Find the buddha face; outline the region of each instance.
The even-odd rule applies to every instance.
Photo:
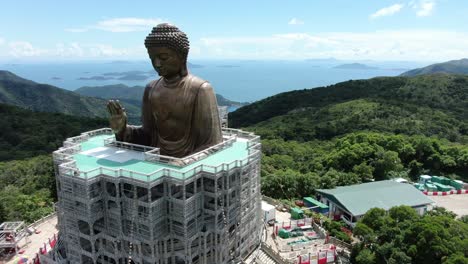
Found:
[[[182,69],[184,66],[184,62],[180,55],[175,51],[169,48],[165,47],[148,47],[148,53],[151,60],[154,68],[158,73],[161,76],[167,79],[170,79],[180,74]]]

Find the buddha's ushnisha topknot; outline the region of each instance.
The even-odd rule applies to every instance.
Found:
[[[175,26],[171,24],[166,23],[162,23],[153,28],[150,34],[146,37],[145,42],[146,48],[153,47],[166,47],[172,49],[181,55],[186,60],[188,55],[189,49],[189,41],[185,33]]]

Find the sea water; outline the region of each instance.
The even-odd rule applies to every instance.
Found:
[[[369,65],[375,68],[359,69],[338,69],[333,67],[345,63],[340,61],[333,62],[287,61],[201,61],[190,61],[194,66],[190,67],[190,71],[196,75],[209,81],[217,93],[230,100],[244,102],[251,102],[280,93],[293,90],[315,88],[353,79],[366,79],[378,76],[396,76],[414,67],[422,66],[422,63],[398,62],[389,63],[373,62]],[[151,80],[158,78],[149,61],[117,61],[115,62],[81,62],[53,63],[18,63],[0,64],[0,69],[10,71],[19,76],[40,83],[50,84],[68,90],[74,90],[83,86],[97,86],[122,83],[129,86],[139,85],[143,86]],[[124,73],[137,70],[137,76],[122,79],[117,73]],[[97,76],[106,77],[101,80],[92,79]]]

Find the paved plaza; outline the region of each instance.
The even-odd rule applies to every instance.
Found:
[[[468,215],[468,194],[452,194],[454,195],[438,196],[428,196],[429,198],[435,202],[437,206],[446,208],[446,209],[451,211],[457,214],[458,218],[464,215]]]
[[[53,237],[58,231],[56,227],[57,223],[57,216],[56,215],[49,217],[47,220],[33,227],[41,233],[37,234],[33,234],[25,238],[20,245],[20,248],[26,251],[22,254],[17,255],[20,257],[25,257],[29,259],[28,263],[32,263],[32,259],[34,258],[40,247],[44,246],[44,243],[48,243],[48,239]],[[14,257],[9,260],[5,262],[5,261],[0,260],[0,263],[14,264],[17,257]]]

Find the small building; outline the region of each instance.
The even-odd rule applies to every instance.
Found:
[[[427,211],[434,202],[410,184],[399,183],[391,180],[380,181],[346,186],[342,186],[332,189],[320,189],[316,190],[320,201],[330,207],[329,212],[329,217],[336,220],[341,219],[345,221],[349,226],[354,227],[357,221],[369,210],[376,207],[388,210],[395,206],[407,205],[413,208],[421,215]]]
[[[272,205],[264,201],[263,200],[261,205],[263,216],[263,221],[266,223],[271,220],[275,220],[276,216],[275,217],[276,211],[275,206]]]
[[[304,205],[309,209],[315,212],[324,214],[328,213],[329,209],[330,208],[326,205],[316,200],[311,197],[304,197],[303,202],[304,200]]]
[[[290,214],[291,212],[291,218],[295,220],[302,219],[304,218],[304,213],[300,208],[294,207],[295,208],[291,208]]]

